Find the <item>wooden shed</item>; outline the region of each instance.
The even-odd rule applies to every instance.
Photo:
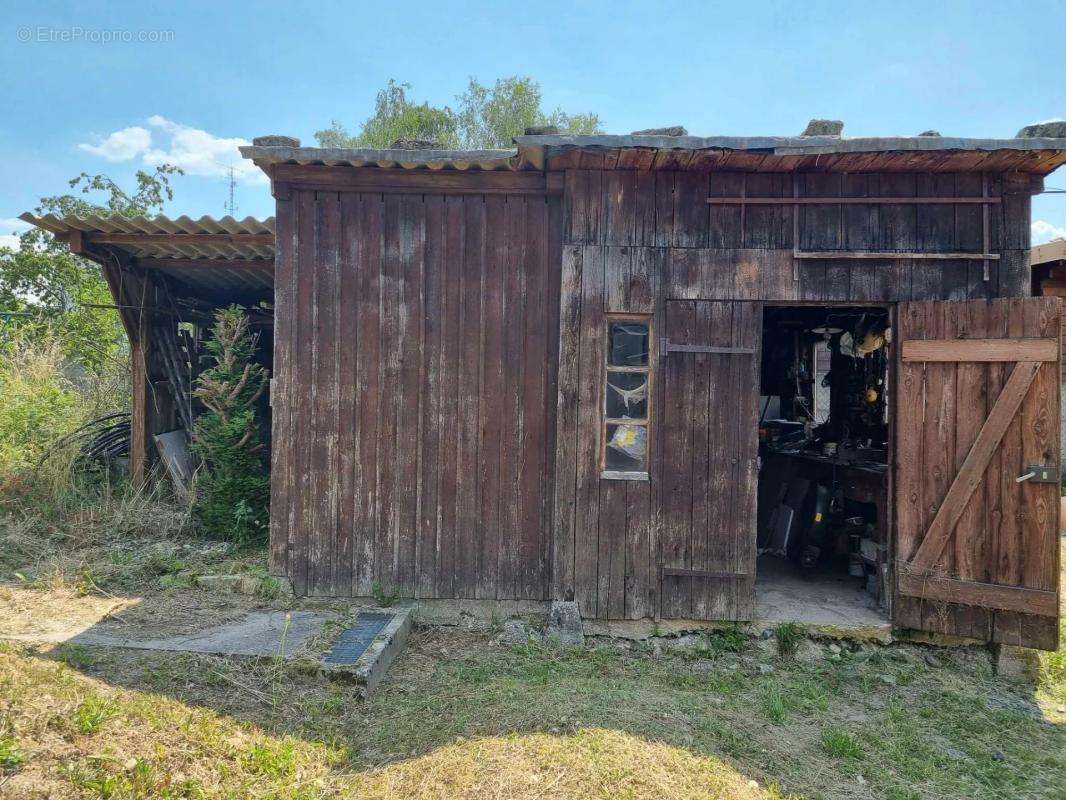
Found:
[[[1066,157],[1066,139],[1013,139],[532,135],[503,151],[313,149],[283,137],[264,137],[242,151],[269,175],[276,204],[273,332],[271,566],[303,595],[368,596],[377,591],[422,600],[538,605],[573,600],[588,620],[752,620],[774,596],[810,604],[858,603],[896,626],[1047,649],[1057,644],[1060,385],[1057,297],[1031,297],[1030,198]],[[115,272],[143,275],[134,253]]]
[[[756,594],[778,578],[860,591],[897,626],[1047,648],[1056,645],[1058,601],[1059,391],[1058,298],[1030,297],[1030,198],[1066,156],[1066,140],[881,139],[535,135],[518,137],[514,151],[323,150],[271,136],[242,151],[269,174],[277,207],[277,241],[271,559],[303,595],[369,595],[374,588],[423,599],[575,600],[586,619],[750,619],[758,615]]]

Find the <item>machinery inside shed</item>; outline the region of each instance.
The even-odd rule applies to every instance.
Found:
[[[888,481],[890,406],[889,353],[891,337],[889,310],[883,307],[767,306],[764,311],[760,381],[757,592],[763,604],[783,595],[790,604],[886,610],[890,595],[888,587]]]

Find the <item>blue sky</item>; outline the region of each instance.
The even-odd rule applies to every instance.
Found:
[[[485,82],[511,74],[531,75],[541,83],[547,107],[598,112],[608,133],[647,127],[683,123],[692,134],[797,134],[812,116],[844,119],[846,136],[914,134],[932,127],[949,136],[1004,137],[1033,122],[1066,117],[1062,55],[1066,40],[1066,4],[1061,0],[1019,2],[753,3],[544,2],[515,4],[408,0],[398,4],[319,1],[311,5],[263,2],[241,6],[218,3],[21,3],[4,0],[0,37],[0,242],[16,228],[10,220],[35,205],[38,196],[63,192],[66,180],[82,171],[103,172],[126,182],[137,168],[167,160],[186,167],[167,213],[222,216],[227,195],[226,164],[239,164],[235,144],[266,133],[286,133],[313,145],[313,132],[336,118],[354,129],[371,111],[375,92],[391,77],[414,84],[414,98],[450,104],[472,75]],[[1066,235],[1066,194],[1037,197],[1034,202],[1034,242]],[[265,183],[255,170],[241,165],[237,193],[240,215],[268,216],[274,207]],[[1046,180],[1049,187],[1066,188],[1066,167]]]

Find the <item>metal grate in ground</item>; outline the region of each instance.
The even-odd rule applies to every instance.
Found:
[[[373,640],[393,618],[393,614],[378,612],[359,612],[354,625],[342,632],[330,650],[323,659],[323,663],[331,665],[346,665],[356,663],[367,650]]]

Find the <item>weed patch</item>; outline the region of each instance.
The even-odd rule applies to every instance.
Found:
[[[77,705],[72,717],[72,723],[76,732],[83,735],[89,735],[95,733],[109,720],[118,715],[118,707],[114,701],[91,693]]]
[[[806,627],[793,621],[780,624],[774,630],[774,636],[778,653],[782,658],[789,659],[794,656],[800,643],[806,636]]]
[[[822,732],[821,743],[823,749],[828,754],[836,758],[857,759],[863,755],[863,751],[859,742],[848,732],[838,729],[827,729]]]

